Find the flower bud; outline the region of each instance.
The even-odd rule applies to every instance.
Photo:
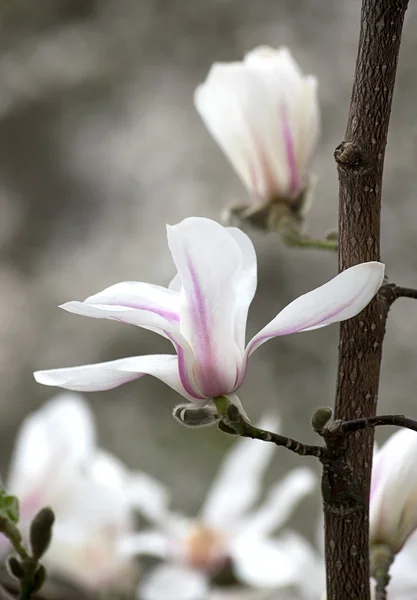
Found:
[[[41,558],[48,548],[50,544],[52,536],[52,528],[55,518],[52,508],[46,507],[40,510],[34,518],[30,527],[30,541],[33,557],[37,559]]]
[[[212,425],[218,422],[220,418],[214,405],[209,405],[202,407],[197,407],[190,404],[180,404],[173,409],[173,417],[181,424],[188,427],[203,427]]]
[[[15,556],[11,555],[6,559],[6,567],[10,575],[15,578],[19,580],[23,578],[25,573],[24,569],[20,561]]]
[[[252,197],[252,205],[248,207],[237,207],[235,214],[240,213],[240,218],[250,218],[259,214],[258,225],[262,227],[277,227],[274,221],[293,216],[295,221],[304,214],[309,203],[310,167],[319,132],[319,111],[316,88],[316,79],[311,76],[304,76],[287,48],[275,49],[263,46],[254,49],[240,62],[213,64],[206,80],[195,92],[195,105],[206,126],[237,172]]]
[[[402,429],[391,436],[388,440],[375,455],[372,475],[370,505],[370,547],[382,544],[388,546],[393,554],[397,554],[401,549],[408,538],[417,527],[417,433],[407,429]]]
[[[45,567],[41,564],[40,563],[33,577],[32,590],[32,594],[34,594],[40,590],[44,583],[46,579],[46,571]]]

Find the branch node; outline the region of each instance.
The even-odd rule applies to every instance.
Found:
[[[339,167],[346,169],[355,170],[365,165],[365,160],[361,151],[357,144],[348,141],[344,141],[336,148],[334,153],[334,157]]]

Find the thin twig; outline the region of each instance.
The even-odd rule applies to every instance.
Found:
[[[341,432],[345,433],[350,432],[354,432],[360,430],[373,428],[377,426],[396,426],[406,428],[417,431],[417,421],[406,417],[403,415],[377,415],[379,416],[355,419],[347,421],[341,421],[339,427]]]
[[[304,444],[288,437],[277,434],[254,426],[244,419],[235,405],[230,405],[227,409],[227,416],[222,419],[218,425],[221,430],[227,433],[233,433],[240,436],[274,443],[302,456],[313,456],[320,459],[323,458],[327,451],[325,447]]]
[[[417,299],[417,289],[410,288],[398,286],[395,286],[394,291],[396,298],[396,299],[401,298],[406,298]]]

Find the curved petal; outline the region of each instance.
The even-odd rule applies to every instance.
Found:
[[[178,565],[164,564],[154,569],[144,580],[139,586],[137,590],[137,598],[141,600],[175,600],[204,600],[209,592],[209,582],[202,572]]]
[[[18,432],[12,457],[8,479],[8,490],[18,495],[21,502],[21,513],[23,518],[38,510],[41,506],[48,482],[52,485],[62,480],[62,476],[70,476],[73,469],[86,462],[93,454],[95,443],[95,426],[93,416],[86,402],[79,395],[62,392],[46,403],[42,408],[25,418]]]
[[[268,339],[274,337],[312,330],[352,318],[363,310],[376,294],[383,282],[385,265],[378,262],[369,262],[354,266],[344,271],[324,285],[310,292],[299,297],[282,310],[274,319],[252,338],[247,347],[246,354],[248,356]]]
[[[300,467],[292,471],[281,481],[271,489],[265,502],[258,510],[247,518],[244,524],[241,525],[242,537],[251,536],[263,537],[268,535],[282,526],[290,517],[292,513],[305,496],[311,493],[314,489],[317,483],[316,477],[312,471],[305,467]]]
[[[155,312],[120,305],[96,304],[92,304],[87,302],[71,301],[59,306],[64,310],[73,314],[100,319],[110,319],[138,326],[150,330],[166,337],[174,336],[180,339],[179,328],[175,321],[169,321]]]
[[[169,321],[158,314],[146,310],[134,309],[125,306],[98,304],[89,304],[86,302],[72,301],[60,306],[65,310],[72,313],[84,316],[101,319],[106,318],[135,325],[155,332],[167,338],[173,343],[178,355],[180,377],[184,388],[191,397],[198,399],[204,398],[195,380],[193,372],[194,364],[194,357],[191,348],[180,332],[178,323],[173,320]],[[113,386],[121,385],[124,381],[122,381]]]
[[[174,323],[179,322],[179,294],[169,289],[148,283],[130,281],[128,282],[122,282],[111,286],[102,291],[87,298],[84,302],[87,304],[110,305],[124,306],[130,308],[148,311],[155,313],[167,320]]]
[[[234,330],[236,296],[243,260],[241,248],[223,226],[209,219],[199,218],[187,218],[176,226],[168,227],[168,243],[181,280],[182,288],[181,295],[180,322],[181,333],[189,343],[196,360],[194,371],[200,389],[206,397],[213,398],[232,391],[236,381],[238,368],[241,358],[235,339]]]
[[[108,390],[141,377],[147,374],[156,377],[171,387],[176,391],[188,399],[195,400],[188,395],[183,386],[179,375],[178,358],[173,355],[150,355],[126,358],[100,363],[68,368],[53,369],[44,371],[38,371],[34,373],[35,381],[45,385],[56,386],[78,391],[93,391]]]
[[[194,104],[205,125],[238,174],[249,191],[253,193],[253,171],[259,172],[259,159],[255,142],[249,119],[242,105],[241,98],[247,99],[253,88],[247,80],[245,67],[240,63],[236,62],[226,64],[216,63],[212,66],[205,82],[196,88],[194,95]],[[247,105],[253,104],[247,100]]]
[[[229,526],[240,520],[242,516],[258,499],[261,493],[262,479],[276,449],[273,444],[266,444],[256,440],[243,439],[236,442],[227,453],[211,486],[200,514],[201,520],[206,524],[215,528],[224,528],[226,522]],[[264,428],[277,431],[278,421],[272,417],[264,417],[258,426]]]
[[[299,535],[294,532],[287,532],[278,538],[270,540],[254,539],[247,539],[242,543],[236,544],[232,554],[236,574],[239,580],[250,586],[264,588],[268,587],[275,588],[281,588],[292,586],[302,590],[306,588],[310,589],[308,597],[316,597],[314,592],[321,594],[325,586],[324,567],[322,559],[315,553],[313,548]]]
[[[244,352],[245,346],[246,325],[248,312],[251,303],[255,294],[257,286],[257,260],[255,250],[252,242],[248,236],[238,228],[226,228],[230,234],[238,244],[242,252],[243,262],[236,293],[235,318],[235,339],[241,351]]]

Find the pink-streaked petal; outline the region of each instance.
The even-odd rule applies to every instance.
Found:
[[[174,323],[179,321],[179,294],[169,289],[159,286],[147,283],[128,281],[130,282],[122,282],[111,286],[100,292],[89,297],[85,301],[86,304],[123,306],[130,308],[148,311],[155,313],[167,320]]]
[[[354,266],[344,271],[324,285],[296,299],[280,312],[271,322],[252,338],[247,347],[245,355],[249,356],[261,345],[270,338],[311,330],[349,319],[361,312],[376,294],[383,282],[385,265],[378,262],[369,262]]]
[[[47,504],[49,500],[48,493],[53,495],[53,488],[62,484],[63,478],[70,477],[73,469],[78,468],[92,457],[95,445],[95,428],[94,419],[89,407],[80,395],[64,392],[55,396],[37,411],[27,416],[19,429],[14,448],[8,476],[8,491],[19,496],[21,517],[24,522],[33,516],[41,508],[42,502]]]
[[[241,250],[243,258],[243,262],[237,285],[235,312],[235,338],[238,345],[243,353],[245,345],[246,326],[248,311],[256,291],[257,283],[257,260],[255,250],[251,240],[244,232],[237,228],[227,228],[227,230],[238,244]]]
[[[241,356],[235,340],[234,330],[236,297],[243,260],[242,251],[236,241],[224,227],[212,220],[201,218],[188,218],[177,225],[168,228],[168,243],[182,283],[180,317],[180,325],[181,333],[190,344],[196,361],[194,373],[200,389],[206,397],[211,398],[224,394],[232,390],[235,384]]]
[[[232,447],[225,456],[208,494],[200,514],[200,518],[202,522],[214,528],[223,528],[227,522],[229,528],[237,521],[241,519],[243,514],[259,499],[261,492],[262,480],[276,449],[273,444],[263,444],[256,440],[243,439],[236,441]],[[260,428],[277,431],[279,425],[277,419],[271,416],[266,416],[257,424]]]
[[[150,355],[125,358],[112,361],[69,368],[62,368],[35,372],[34,376],[37,382],[45,385],[61,387],[77,391],[95,391],[108,390],[141,377],[147,374],[154,376],[188,399],[192,399],[182,386],[178,366],[178,358],[173,355]]]
[[[107,319],[116,320],[123,323],[135,325],[155,332],[168,338],[170,333],[172,335],[179,333],[178,323],[168,320],[156,313],[146,310],[132,308],[120,305],[95,304],[77,301],[69,301],[59,307],[70,313],[97,319]]]
[[[179,368],[180,376],[184,387],[188,394],[194,398],[202,399],[204,396],[201,392],[194,378],[193,372],[194,368],[194,356],[188,343],[181,334],[179,328],[179,324],[175,321],[169,321],[158,314],[146,310],[134,309],[124,306],[115,305],[91,304],[84,302],[72,301],[60,306],[65,310],[74,314],[100,319],[105,318],[135,325],[150,330],[167,338],[172,342],[178,354]],[[120,383],[116,383],[113,387],[120,385],[123,381]]]

